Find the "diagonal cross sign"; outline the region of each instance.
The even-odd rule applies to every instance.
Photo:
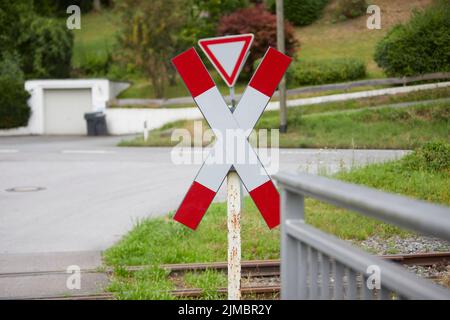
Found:
[[[231,112],[195,49],[192,48],[175,57],[172,61],[206,120],[216,135],[216,143],[201,168],[173,219],[195,230],[215,196],[230,169],[234,167],[243,183],[269,227],[273,228],[280,224],[279,207],[280,203],[279,194],[247,138],[262,114],[291,61],[291,58],[272,48],[269,48],[243,94],[234,112]],[[235,161],[231,163],[219,159],[219,155],[234,154],[235,144],[229,139],[225,139],[228,130],[233,132],[233,137],[242,147],[248,157],[245,161]]]

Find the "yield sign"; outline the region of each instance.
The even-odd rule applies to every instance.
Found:
[[[229,87],[233,87],[244,63],[245,63],[246,57],[254,38],[253,34],[245,34],[243,35],[228,36],[203,39],[199,41],[199,45],[203,51]]]

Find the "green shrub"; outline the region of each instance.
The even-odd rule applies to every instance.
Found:
[[[110,53],[106,54],[90,54],[82,58],[81,64],[78,66],[79,70],[83,76],[90,76],[103,77],[108,75],[112,64],[112,57]]]
[[[30,114],[30,108],[28,107],[27,102],[29,95],[24,88],[24,77],[19,65],[19,61],[16,56],[8,55],[1,56],[0,65],[0,129],[9,129],[27,125]]]
[[[288,72],[287,79],[296,85],[317,85],[321,84],[342,82],[364,78],[366,75],[366,67],[363,61],[356,59],[343,58],[339,59],[320,60],[306,61],[296,61],[290,68]]]
[[[387,34],[377,45],[374,58],[378,65],[383,68],[387,75],[394,76],[408,76],[436,72],[450,72],[450,5],[448,0],[440,0],[425,10],[420,12],[415,12],[410,21],[406,24],[397,25],[387,33]]]
[[[324,7],[328,4],[329,0],[284,0],[284,14],[286,19],[295,25],[300,26],[308,25],[312,23],[319,18],[322,14]],[[277,12],[276,11],[276,5],[275,0],[268,0],[267,2],[268,6],[273,13]]]
[[[407,168],[411,170],[421,170],[430,171],[445,172],[450,173],[450,144],[445,142],[437,141],[427,143],[402,159],[403,165]]]
[[[19,46],[19,51],[22,58],[22,64],[23,70],[27,78],[62,78],[70,76],[72,52],[73,46],[73,35],[66,27],[65,22],[54,19],[39,17],[36,16],[31,22],[30,27]]]
[[[352,19],[360,16],[365,14],[367,9],[367,4],[365,0],[338,0],[335,13],[334,14],[337,19],[341,20]]]

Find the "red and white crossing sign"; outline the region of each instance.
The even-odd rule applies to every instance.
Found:
[[[230,169],[234,167],[247,190],[270,228],[276,227],[280,222],[280,214],[279,209],[280,203],[279,194],[252,147],[247,140],[248,136],[266,107],[277,86],[291,62],[291,58],[272,48],[268,49],[258,68],[249,83],[238,104],[234,113],[231,112],[195,49],[192,48],[175,57],[172,61],[195,101],[208,123],[216,134],[217,142],[205,161],[174,217],[175,220],[195,230],[215,196]],[[237,134],[237,138],[244,147],[244,151],[249,155],[248,159],[256,159],[256,161],[236,162],[231,164],[226,162],[216,161],[217,155],[222,152],[226,153],[232,151],[229,143],[222,143],[227,130],[234,130]]]
[[[200,40],[198,43],[200,47],[219,73],[229,87],[233,87],[236,81],[244,63],[245,63],[246,57],[254,38],[253,34],[244,34],[242,35],[238,35],[210,38]]]

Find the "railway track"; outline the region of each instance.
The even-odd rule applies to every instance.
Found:
[[[33,298],[33,297],[27,298],[30,300],[114,300],[114,295],[111,293],[104,293],[100,294],[89,294],[83,295],[61,296],[53,296]],[[280,286],[276,285],[270,286],[252,286],[244,287],[240,290],[243,296],[248,296],[275,295],[280,292]],[[180,298],[200,298],[204,293],[203,289],[195,288],[186,288],[184,289],[176,289],[171,292],[173,296]],[[219,288],[216,293],[227,295],[227,288]]]
[[[396,263],[408,266],[414,265],[421,266],[450,265],[450,252],[436,252],[432,253],[425,253],[401,255],[390,255],[380,256],[380,258]],[[243,278],[277,278],[280,274],[280,260],[254,260],[252,261],[243,261],[241,269]],[[213,270],[223,272],[227,271],[227,262],[217,262],[215,263],[166,264],[160,266],[167,271],[170,278],[182,277],[186,272],[203,272],[207,270]],[[242,296],[275,296],[279,293],[280,289],[279,285],[251,285],[242,287]],[[102,294],[38,297],[30,297],[27,299],[40,300],[106,300],[115,299],[111,293],[100,293]],[[181,288],[172,291],[171,294],[180,298],[200,298],[204,293],[202,289],[196,288]],[[0,274],[0,277],[15,277],[35,275],[56,274],[66,273],[62,271],[49,271],[47,272],[10,273]],[[135,272],[140,270],[144,270],[148,266],[132,266],[124,268],[129,272]],[[82,273],[93,272],[106,273],[110,274],[114,271],[111,268],[104,270],[82,270]],[[227,292],[227,288],[220,288],[216,291],[225,295]]]
[[[431,266],[439,264],[450,264],[450,252],[434,252],[432,253],[425,253],[400,255],[383,255],[379,256],[381,259],[408,266],[414,265],[419,266]],[[256,276],[260,277],[271,276],[278,276],[280,271],[280,260],[253,260],[251,261],[243,261],[241,265],[241,271],[243,276]],[[175,275],[187,272],[198,272],[207,270],[226,271],[227,269],[227,262],[217,262],[215,263],[201,263],[179,264],[171,264],[161,265],[162,268]],[[142,265],[137,267],[130,267],[126,269],[129,271],[134,271],[143,270]]]

